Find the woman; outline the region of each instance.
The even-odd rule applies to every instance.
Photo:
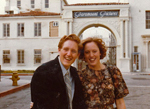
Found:
[[[129,92],[127,88],[126,84],[123,78],[119,69],[115,66],[108,66],[100,62],[100,59],[103,59],[106,55],[106,49],[105,44],[102,40],[102,39],[94,37],[90,37],[82,41],[83,49],[81,53],[79,58],[84,60],[87,64],[86,68],[79,72],[79,75],[83,85],[86,99],[86,104],[88,105],[88,109],[114,109],[113,104],[116,103],[116,105],[117,109],[125,109],[125,103],[123,97],[125,97]]]
[[[83,85],[86,99],[86,104],[88,105],[88,109],[114,109],[113,104],[116,103],[117,109],[125,109],[125,103],[123,97],[125,97],[129,92],[125,83],[124,79],[123,79],[120,71],[116,66],[112,66],[110,67],[101,63],[99,59],[103,59],[106,55],[106,49],[105,44],[101,39],[94,37],[92,38],[88,38],[82,41],[83,48],[79,58],[84,60],[86,61],[88,65],[87,64],[86,68],[81,71],[79,71],[79,75]],[[31,108],[33,104],[34,103],[31,103]]]

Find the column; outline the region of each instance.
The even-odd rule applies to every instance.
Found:
[[[69,23],[70,22],[66,21],[66,35],[69,35]]]
[[[128,41],[129,37],[128,34],[129,36],[128,32],[128,28],[129,28],[128,24],[128,20],[125,20],[125,58],[129,58],[129,42],[128,44],[129,40]]]
[[[121,38],[121,51],[120,49],[121,53],[121,58],[125,57],[124,56],[124,22],[125,21],[121,20],[120,32]]]
[[[148,41],[145,41],[146,45],[146,57],[145,55],[146,63],[146,72],[148,69],[148,58],[149,60],[148,53]]]
[[[72,21],[70,21],[69,24],[69,34],[72,34]]]

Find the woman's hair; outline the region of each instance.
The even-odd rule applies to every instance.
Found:
[[[80,39],[77,35],[73,34],[69,34],[71,35],[66,36],[68,35],[63,36],[60,40],[58,44],[58,48],[60,48],[60,50],[63,46],[64,42],[68,40],[75,41],[77,43],[78,47],[78,53],[82,48],[82,47]]]
[[[98,47],[100,51],[100,55],[101,53],[100,58],[101,59],[103,59],[106,55],[107,47],[106,49],[105,43],[101,38],[95,37],[89,37],[81,41],[82,46],[83,46],[81,50],[81,52],[79,58],[80,59],[84,59],[84,52],[85,46],[87,43],[94,42]]]

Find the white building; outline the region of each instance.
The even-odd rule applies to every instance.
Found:
[[[79,4],[75,4],[69,5],[66,0],[11,0],[7,0],[5,10],[8,14],[4,15],[0,15],[0,55],[0,65],[2,66],[2,70],[34,70],[41,64],[45,62],[54,58],[58,54],[57,49],[57,45],[59,40],[63,35],[67,35],[73,33],[77,34],[79,37],[83,32],[83,31],[93,26],[98,27],[103,27],[111,31],[116,39],[116,65],[124,72],[129,72],[133,71],[133,64],[135,61],[137,71],[150,71],[150,13],[149,0],[145,0],[145,2],[129,0],[129,3],[97,3]],[[133,53],[135,54],[133,59]]]

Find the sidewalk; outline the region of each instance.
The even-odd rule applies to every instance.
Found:
[[[20,80],[18,80],[18,86],[12,86],[12,80],[9,78],[13,77],[11,75],[13,74],[1,74],[0,89],[0,98],[9,94],[16,92],[25,88],[26,88],[30,87],[30,83],[32,76],[32,74],[19,74]]]
[[[19,74],[20,80],[18,82],[18,86],[12,86],[12,80],[9,78],[13,77],[11,75],[13,74],[1,74],[0,89],[0,98],[9,94],[14,93],[23,89],[26,88],[30,87],[30,85],[31,79],[33,74]],[[149,75],[150,77],[150,72],[127,72],[129,73],[125,72],[122,72],[123,75]]]
[[[122,72],[123,75],[150,75],[150,72]]]

